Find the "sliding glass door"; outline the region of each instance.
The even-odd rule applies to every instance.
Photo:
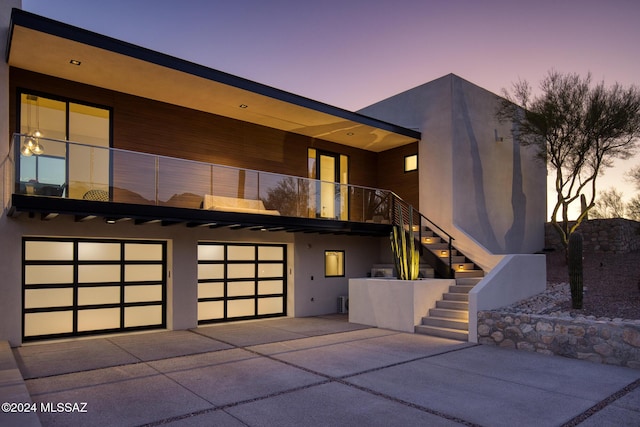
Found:
[[[349,216],[348,177],[348,157],[344,155],[312,149],[310,147],[308,156],[309,160],[309,177],[321,181],[315,195],[316,217],[321,218],[348,220]]]

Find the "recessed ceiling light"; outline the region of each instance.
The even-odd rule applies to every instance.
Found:
[[[355,134],[353,132],[349,132],[345,135],[349,136],[353,136]]]
[[[73,59],[71,59],[70,62],[70,64],[78,66],[81,64],[81,61]]]
[[[248,105],[244,104],[240,104],[239,107],[244,109],[248,108]]]

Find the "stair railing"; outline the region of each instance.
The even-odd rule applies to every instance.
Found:
[[[417,227],[418,231],[418,239],[420,243],[420,249],[421,255],[423,248],[422,239],[425,226],[438,235],[442,239],[446,241],[447,245],[447,263],[446,278],[454,278],[452,258],[453,242],[454,238],[439,226],[408,203],[395,193],[391,192],[390,195],[391,199],[389,216],[392,220],[392,225],[397,226],[401,224],[407,224],[411,227]],[[408,218],[414,219],[414,224],[410,224]],[[437,258],[442,261],[442,256]],[[417,218],[417,225],[415,223]]]

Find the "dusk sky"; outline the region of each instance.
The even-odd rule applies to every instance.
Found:
[[[346,109],[355,110],[450,73],[456,74],[497,94],[519,79],[527,80],[535,86],[549,70],[592,74],[595,81],[604,80],[606,84],[640,85],[640,2],[636,0],[483,0],[325,0],[319,1],[287,0],[23,0],[23,9],[64,22]],[[623,181],[624,172],[640,161],[640,155],[634,160],[618,164],[600,180],[599,189],[615,186],[629,198],[636,190]]]

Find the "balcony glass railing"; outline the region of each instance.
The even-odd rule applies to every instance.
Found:
[[[43,153],[36,155],[29,148],[30,136],[17,134],[13,138],[13,146],[7,163],[14,168],[15,193],[38,196],[48,196],[101,201],[253,213],[299,217],[364,222],[390,223],[392,210],[393,192],[360,186],[336,183],[207,163],[64,141],[40,138],[37,142]]]

